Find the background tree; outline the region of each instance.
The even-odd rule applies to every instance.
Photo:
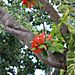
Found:
[[[61,11],[60,12],[64,13],[64,16],[59,20],[60,17],[59,16],[57,12],[53,9],[52,5],[48,4],[48,2],[44,0],[39,0],[44,4],[40,4],[38,1],[39,5],[38,8],[36,7],[34,7],[35,11],[33,9],[33,12],[25,12],[25,6],[20,6],[20,3],[23,1],[17,1],[16,5],[12,0],[11,2],[8,0],[9,3],[13,5],[8,6],[10,5],[6,5],[3,3],[1,3],[1,6],[6,6],[7,8],[4,7],[6,11],[10,13],[17,21],[18,22],[24,26],[22,26],[18,25],[15,21],[15,20],[12,19],[10,15],[5,12],[1,9],[0,10],[0,20],[3,25],[1,25],[1,39],[0,37],[1,41],[0,51],[1,59],[0,57],[1,63],[1,68],[2,66],[1,70],[2,70],[3,67],[3,71],[0,72],[6,73],[4,72],[6,72],[5,68],[11,66],[9,65],[17,66],[18,68],[18,74],[26,74],[24,73],[28,74],[29,72],[27,70],[26,65],[29,65],[29,62],[30,60],[30,63],[32,62],[32,63],[31,68],[34,68],[31,70],[30,68],[30,74],[34,74],[33,73],[36,68],[40,68],[44,69],[47,67],[45,66],[46,67],[43,66],[44,64],[37,59],[38,60],[35,64],[34,61],[33,63],[32,60],[33,58],[28,57],[33,55],[34,54],[30,51],[25,49],[23,49],[25,52],[26,53],[21,53],[21,51],[22,49],[21,50],[18,48],[22,48],[23,47],[22,46],[19,42],[19,40],[18,40],[13,36],[5,32],[4,29],[9,32],[16,36],[22,41],[21,43],[28,45],[29,48],[31,48],[30,45],[30,41],[31,41],[33,37],[33,33],[27,30],[28,29],[30,30],[35,32],[31,25],[27,22],[29,22],[34,19],[34,17],[36,18],[34,22],[33,20],[33,25],[36,27],[35,25],[40,25],[40,23],[43,23],[41,19],[39,18],[43,15],[44,15],[44,19],[42,19],[52,26],[53,24],[53,21],[55,22],[57,24],[61,27],[61,32],[64,37],[67,44],[68,44],[68,48],[69,50],[73,49],[73,53],[72,51],[68,51],[68,55],[67,55],[70,59],[71,54],[75,55],[74,54],[75,45],[74,47],[75,43],[74,40],[75,36],[74,38],[75,35],[74,24],[71,23],[74,23],[74,12],[75,11],[71,10],[71,7],[67,5],[69,5],[73,6],[73,3],[68,3],[68,1],[55,1],[52,3],[59,5],[59,8],[57,8]],[[53,60],[51,61],[45,60],[41,57],[39,56],[41,55],[35,55],[39,58],[45,63],[49,65],[54,67],[65,68],[64,65],[60,64],[62,66],[60,67],[58,63],[60,62],[55,62],[58,64],[52,64]],[[74,63],[74,61],[75,60],[68,59],[69,63],[68,65],[70,65],[73,69],[71,71],[69,67],[67,72],[75,74],[74,69],[73,71],[74,67],[74,65],[75,64],[71,65],[70,64],[71,60]],[[46,12],[42,13],[42,10],[39,11],[39,8],[40,10],[42,6],[43,8],[43,10],[47,12],[49,13],[47,14]],[[70,32],[71,33],[67,32],[67,27],[64,25],[62,24],[66,24],[67,25]],[[47,15],[49,14],[52,18],[48,18]],[[26,66],[22,68],[21,69],[21,65]],[[64,11],[63,10],[63,9],[66,5],[67,8],[64,9]],[[64,12],[66,9],[67,11],[68,12]],[[39,65],[39,63],[42,63],[42,64]],[[49,33],[48,29],[47,32]],[[42,32],[41,30],[39,33]],[[13,58],[14,60],[12,63]],[[46,7],[44,5],[45,3]],[[75,56],[71,57],[74,58],[74,57]],[[14,45],[12,44],[15,43]],[[72,2],[74,2],[73,0]],[[39,7],[40,5],[40,9]],[[37,9],[37,11],[35,10]],[[26,27],[27,29],[25,29]],[[31,59],[29,60],[27,59]],[[48,70],[47,68],[46,70]],[[21,9],[22,8],[24,9]],[[29,68],[28,69],[29,71]],[[52,20],[54,21],[51,20],[54,19]]]

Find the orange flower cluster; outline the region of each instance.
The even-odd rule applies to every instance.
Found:
[[[22,5],[25,5],[29,8],[31,8],[36,5],[36,4],[35,0],[22,0]]]
[[[44,33],[43,33],[39,35],[37,35],[33,38],[31,46],[33,48],[31,49],[35,48],[37,50],[32,50],[35,54],[39,54],[39,53],[43,52],[43,49],[39,48],[39,46],[44,45],[45,39],[48,40],[52,40],[52,36],[50,35],[49,34],[47,38],[46,38]]]

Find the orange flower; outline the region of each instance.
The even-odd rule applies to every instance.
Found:
[[[38,54],[42,52],[44,50],[40,48],[39,47],[39,46],[44,45],[45,39],[45,35],[43,32],[42,34],[38,35],[35,36],[32,41],[31,46],[32,48],[36,48],[36,50],[31,50],[36,54]],[[46,40],[52,40],[52,35],[48,35],[48,38],[47,36]],[[46,47],[47,47],[47,46],[46,45]]]
[[[46,38],[46,40],[52,40],[52,35],[51,34],[47,36],[49,37]]]
[[[40,44],[44,44],[45,38],[45,34],[43,33],[39,35],[40,43]]]
[[[36,2],[34,0],[30,0],[32,1],[28,2],[27,6],[28,4],[28,8],[31,8],[36,5]]]
[[[25,5],[29,4],[28,3],[28,0],[22,0],[22,4]]]
[[[41,53],[43,50],[39,48],[36,49],[38,50],[33,50],[34,53],[37,54]]]
[[[32,43],[32,48],[36,47],[42,44],[44,44],[45,35],[43,34],[39,34],[41,35],[37,35],[33,38]]]
[[[37,49],[32,51],[37,54],[42,52],[43,50],[38,47],[43,44],[44,44],[44,41],[45,37],[44,33],[41,33],[43,34],[37,35],[33,38],[31,46],[32,48],[36,48]]]

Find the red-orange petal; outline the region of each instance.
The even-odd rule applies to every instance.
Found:
[[[25,5],[28,3],[28,0],[22,0],[22,4]]]
[[[46,40],[52,40],[52,35],[51,34],[47,36],[49,37],[46,38]]]
[[[36,49],[38,50],[33,50],[34,53],[37,54],[41,53],[43,50],[41,49]]]

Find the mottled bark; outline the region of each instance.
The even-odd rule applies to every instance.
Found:
[[[12,34],[18,38],[24,43],[22,44],[25,44],[30,48],[32,37],[33,39],[33,33],[30,31],[29,31],[21,25],[18,24],[14,19],[15,18],[13,18],[7,13],[2,9],[0,7],[0,21],[4,26],[5,30]]]
[[[57,24],[59,23],[60,16],[59,16],[57,12],[50,3],[46,2],[49,0],[41,0],[39,1],[45,5],[43,9],[43,10],[49,14],[54,22]]]
[[[45,5],[43,9],[43,10],[49,14],[54,22],[58,25],[60,22],[60,15],[59,17],[58,13],[53,7],[49,2],[48,4],[48,0],[38,0]],[[62,35],[64,36],[69,33],[68,28],[64,23],[63,26],[62,25],[60,32],[61,30]]]

